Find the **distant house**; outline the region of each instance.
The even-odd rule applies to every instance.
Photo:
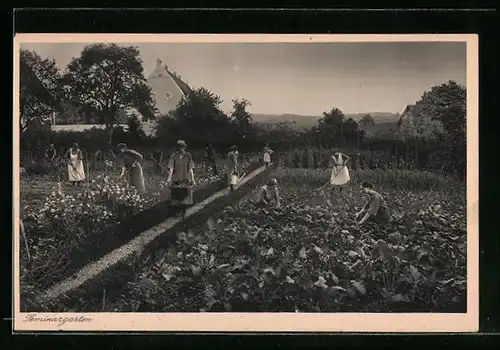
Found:
[[[403,125],[403,121],[406,120],[416,117],[422,112],[422,107],[419,105],[414,104],[412,105],[407,105],[407,106],[401,115],[397,123],[397,127],[401,127]]]
[[[100,124],[71,124],[57,125],[51,124],[51,130],[58,132],[66,131],[81,132],[95,128],[100,129],[104,129],[106,125]],[[142,128],[146,135],[150,136],[154,135],[155,123],[150,121],[141,123]],[[122,127],[125,131],[129,129],[127,124],[117,124],[116,127]]]
[[[161,60],[157,58],[156,67],[147,78],[147,82],[152,91],[151,96],[155,102],[157,110],[157,116],[164,115],[177,107],[178,103],[192,93],[192,89],[177,75],[169,70],[167,65],[163,65]],[[131,108],[119,111],[119,118],[120,124],[116,125],[123,127],[126,131],[129,127],[125,123],[128,118],[135,116],[139,119],[146,135],[154,135],[155,121],[147,121],[137,109]],[[76,122],[69,124],[58,124],[55,113],[51,121],[51,130],[56,131],[83,131],[95,128],[103,129],[106,126],[98,124],[83,124]]]

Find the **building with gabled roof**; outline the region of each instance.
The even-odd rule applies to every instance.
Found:
[[[397,126],[400,127],[402,126],[404,120],[416,117],[422,112],[422,106],[417,104],[413,104],[411,105],[407,105],[407,106],[401,115],[398,121]]]
[[[191,88],[177,75],[169,70],[167,65],[163,64],[161,60],[157,58],[156,67],[147,78],[148,85],[151,87],[153,100],[155,101],[158,115],[164,115],[175,109],[180,101],[184,98],[187,98],[192,92]]]

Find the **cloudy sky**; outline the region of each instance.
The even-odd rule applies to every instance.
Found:
[[[451,80],[466,85],[466,43],[450,42],[408,42],[404,43],[259,43],[166,43],[131,44],[139,48],[147,76],[155,66],[158,57],[194,88],[204,86],[216,93],[224,100],[223,109],[230,111],[232,104],[231,99],[243,97],[251,101],[252,105],[249,110],[254,113],[319,115],[324,111],[338,106],[344,113],[383,112],[402,112],[406,105],[413,103],[420,98],[423,92],[438,84]],[[79,55],[85,44],[38,44],[21,44],[22,48],[36,51],[40,56],[54,58],[63,71],[71,59]]]

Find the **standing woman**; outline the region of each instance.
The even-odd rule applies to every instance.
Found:
[[[168,176],[167,183],[171,185],[171,202],[172,206],[182,207],[182,218],[185,219],[186,215],[187,207],[193,204],[193,191],[192,187],[196,185],[194,177],[194,165],[191,154],[186,151],[187,147],[186,143],[182,140],[177,141],[178,150],[172,154],[169,160],[168,171]]]
[[[346,155],[341,152],[335,152],[332,157],[333,163],[332,172],[330,182],[333,188],[337,187],[339,190],[341,193],[343,188],[350,180],[349,171],[346,164],[350,158]]]
[[[232,178],[233,174],[238,176],[239,178],[238,165],[238,150],[237,146],[234,145],[230,147],[230,150],[227,155],[227,173],[228,183],[230,187],[230,191],[233,191],[234,187],[234,182],[233,184]]]
[[[85,180],[85,173],[83,163],[83,155],[79,147],[78,143],[73,143],[72,147],[66,152],[65,157],[68,161],[68,178],[71,183],[75,186],[79,186],[81,182]]]
[[[137,191],[142,193],[145,192],[145,184],[142,167],[140,163],[143,159],[143,155],[134,150],[128,149],[125,143],[119,143],[117,147],[119,151],[123,156],[123,164],[121,172],[120,177],[121,178],[127,175],[129,184],[135,187]]]
[[[267,143],[266,143],[264,148],[263,151],[263,157],[264,163],[267,169],[269,167],[271,160],[271,155],[273,152],[269,147]]]

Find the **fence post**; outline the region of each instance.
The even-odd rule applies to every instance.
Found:
[[[86,173],[87,171],[86,178],[87,176],[87,181],[90,182],[90,172],[89,161],[88,154],[88,150],[86,147],[85,152],[86,168]]]

